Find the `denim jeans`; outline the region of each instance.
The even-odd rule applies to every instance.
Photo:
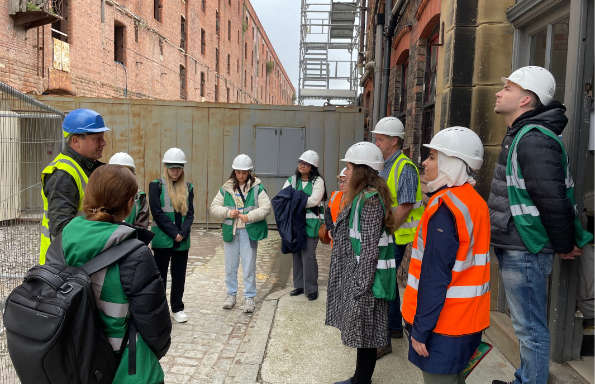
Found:
[[[499,262],[499,267],[514,329],[520,345],[521,366],[515,373],[515,383],[546,384],[549,376],[550,339],[547,321],[547,291],[548,277],[552,272],[553,253],[542,253],[534,254],[524,251],[493,248]]]
[[[236,296],[238,288],[237,276],[239,263],[241,258],[244,286],[244,297],[256,297],[255,269],[257,248],[258,243],[249,239],[246,229],[242,228],[237,230],[231,242],[224,242],[225,268],[225,282],[228,295]]]
[[[397,282],[396,293],[396,297],[394,301],[389,302],[389,312],[388,316],[389,326],[389,331],[397,331],[403,329],[402,322],[402,316],[400,306],[400,297],[399,288]],[[403,258],[407,245],[408,244],[401,245],[395,244],[395,253],[396,269],[398,270]]]

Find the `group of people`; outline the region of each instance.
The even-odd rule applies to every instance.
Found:
[[[566,152],[560,137],[566,124],[565,107],[554,99],[556,87],[554,76],[543,67],[529,66],[517,70],[503,80],[503,89],[497,93],[494,111],[503,117],[508,129],[503,141],[487,203],[476,191],[474,173],[482,167],[484,151],[480,137],[466,127],[451,127],[440,130],[425,147],[429,149],[421,177],[415,165],[401,151],[405,131],[402,123],[394,117],[383,118],[374,126],[375,146],[367,142],[356,143],[345,152],[346,169],[339,175],[341,189],[331,195],[325,219],[333,240],[329,277],[326,324],[338,328],[344,345],[358,349],[353,377],[335,384],[370,384],[377,358],[391,352],[390,339],[403,337],[403,324],[409,341],[408,360],[421,369],[425,383],[464,383],[469,361],[480,344],[482,333],[490,324],[490,246],[496,255],[514,329],[520,343],[521,363],[511,382],[493,380],[492,384],[544,384],[548,382],[550,341],[547,319],[547,279],[551,272],[554,254],[562,260],[572,260],[581,255],[583,246],[593,242],[593,234],[583,229],[575,204],[573,184]],[[401,309],[395,274],[407,245],[411,243],[411,258]]]
[[[354,376],[338,383],[370,384],[377,359],[391,352],[391,338],[402,338],[405,330],[409,341],[409,360],[422,370],[425,383],[465,383],[464,369],[490,323],[490,246],[494,246],[514,327],[520,342],[521,364],[512,383],[546,383],[549,369],[549,338],[546,309],[546,288],[554,254],[567,261],[581,255],[581,248],[594,238],[581,227],[575,208],[572,183],[565,149],[559,137],[567,122],[564,106],[554,100],[555,80],[547,70],[534,66],[519,68],[504,80],[504,88],[496,94],[495,112],[502,115],[508,128],[495,171],[488,203],[475,191],[474,173],[482,167],[484,150],[479,136],[465,126],[441,129],[426,145],[430,153],[423,163],[423,174],[403,152],[405,127],[395,116],[381,119],[372,132],[376,141],[352,144],[341,161],[346,165],[338,176],[340,188],[328,197],[317,152],[308,149],[299,157],[297,168],[272,200],[255,174],[253,161],[246,153],[235,156],[228,180],[219,188],[210,206],[211,215],[222,220],[226,295],[222,308],[230,310],[237,304],[238,268],[242,263],[244,289],[243,312],[255,312],[256,278],[257,243],[268,236],[267,216],[274,210],[285,251],[293,255],[293,296],[304,294],[309,301],[318,299],[318,266],[316,252],[323,223],[332,242],[326,314],[326,324],[340,329],[343,344],[358,349]],[[43,265],[50,242],[61,241],[66,265],[80,266],[100,252],[135,236],[147,245],[93,277],[105,330],[116,353],[132,320],[139,334],[136,340],[129,341],[123,353],[136,352],[137,371],[127,369],[128,359],[122,359],[115,382],[163,383],[164,376],[158,360],[167,353],[171,340],[171,315],[179,324],[188,321],[183,298],[193,216],[194,188],[184,175],[185,155],[179,147],[164,152],[162,176],[149,184],[148,196],[138,188],[134,159],[124,152],[114,154],[107,165],[99,162],[105,145],[104,132],[109,130],[98,112],[79,108],[67,114],[62,125],[67,146],[41,173],[43,208],[40,261]],[[396,274],[408,244],[411,244],[411,257],[402,306]],[[169,306],[165,293],[168,269],[172,270]],[[153,219],[149,230],[149,211]]]

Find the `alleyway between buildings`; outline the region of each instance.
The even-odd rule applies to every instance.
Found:
[[[167,383],[331,383],[348,378],[353,372],[355,364],[355,350],[342,346],[338,330],[324,325],[327,280],[330,260],[330,247],[320,243],[318,247],[320,298],[311,303],[303,296],[291,297],[287,294],[291,288],[291,256],[280,253],[280,240],[277,231],[270,231],[268,239],[259,242],[256,276],[257,282],[256,313],[244,314],[240,307],[242,299],[232,311],[221,308],[225,295],[223,249],[220,230],[193,230],[184,299],[189,321],[183,324],[174,323],[171,348],[162,361]],[[379,360],[374,376],[374,384],[403,383],[422,383],[421,373],[407,361],[408,346],[405,339],[393,339],[393,353]],[[512,367],[497,350],[493,350],[467,379],[470,384],[486,383],[496,378],[504,378],[513,372]],[[240,278],[239,299],[243,289]]]

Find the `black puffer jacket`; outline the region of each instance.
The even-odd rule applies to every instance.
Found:
[[[539,211],[541,219],[550,241],[543,250],[565,253],[572,251],[574,244],[574,210],[566,195],[565,178],[562,160],[562,149],[557,142],[537,130],[531,130],[518,142],[518,159],[528,193]],[[529,111],[518,117],[507,131],[502,143],[501,150],[495,169],[488,202],[491,222],[491,242],[493,246],[509,249],[526,250],[512,219],[508,198],[506,179],[506,163],[510,146],[516,134],[525,126],[530,124],[541,125],[551,130],[557,135],[561,135],[568,121],[565,115],[565,106],[555,101],[545,107]]]

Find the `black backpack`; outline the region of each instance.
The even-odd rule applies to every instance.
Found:
[[[20,380],[23,384],[111,383],[119,364],[119,354],[114,352],[103,330],[91,284],[90,275],[114,263],[145,244],[135,238],[127,240],[102,252],[81,267],[65,266],[60,236],[52,241],[48,253],[48,262],[44,265],[35,266],[28,271],[23,282],[11,292],[6,301],[3,317],[9,353]],[[127,341],[127,336],[122,345],[122,349]]]

